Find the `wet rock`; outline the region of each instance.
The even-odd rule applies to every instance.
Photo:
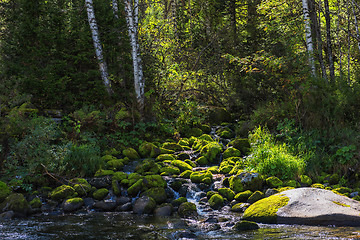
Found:
[[[84,199],[84,203],[85,207],[90,208],[92,208],[95,202],[94,199],[90,198],[84,198],[83,201]]]
[[[1,212],[12,211],[14,212],[15,216],[21,216],[19,217],[26,216],[30,211],[30,206],[23,195],[19,193],[15,193],[8,196],[5,199],[0,205],[0,210]]]
[[[210,217],[204,221],[207,223],[218,223],[219,222],[217,218],[211,217]]]
[[[13,211],[6,211],[8,212],[1,213],[0,216],[0,220],[7,220],[13,218],[14,216],[15,215]]]
[[[109,200],[106,200],[102,201],[98,201],[94,203],[93,207],[99,209],[100,209],[104,211],[111,211],[115,209],[116,205],[116,201]]]
[[[258,190],[262,189],[263,182],[263,178],[262,177],[259,173],[251,172],[243,172],[239,174],[230,178],[229,181],[230,188],[235,192],[241,192],[247,190],[255,191]]]
[[[174,234],[174,238],[177,239],[197,239],[197,237],[194,233],[188,232],[182,231],[184,232],[176,232],[178,233]]]
[[[239,204],[234,204],[236,205],[232,206],[231,211],[234,212],[238,212],[242,213],[251,205],[248,203],[237,203]]]
[[[253,192],[249,190],[246,190],[248,191],[241,192],[235,195],[234,199],[239,202],[246,202],[249,197],[253,194]]]
[[[103,199],[109,194],[109,190],[105,188],[101,188],[101,189],[96,190],[93,194],[94,199],[98,200],[102,200]]]
[[[35,209],[36,208],[41,208],[42,204],[41,199],[39,197],[35,197],[35,198],[31,200],[29,204],[30,204],[31,208]]]
[[[282,180],[281,180],[278,178],[274,176],[273,176],[271,177],[270,177],[266,179],[266,183],[269,187],[273,188],[277,188],[282,186],[283,184]]]
[[[143,196],[147,196],[153,198],[157,204],[164,203],[167,199],[167,197],[165,189],[160,187],[155,187],[157,188],[152,188],[147,190],[140,195]]]
[[[50,198],[57,201],[69,198],[74,195],[75,191],[76,190],[72,187],[68,185],[62,185],[53,190],[50,194]]]
[[[137,214],[152,214],[156,206],[156,204],[155,200],[150,197],[144,196],[137,199],[133,207],[133,212]]]
[[[133,206],[132,207],[132,203],[131,202],[127,202],[127,203],[121,205],[117,207],[115,211],[120,212],[127,211],[131,211]]]
[[[189,202],[185,202],[180,205],[178,209],[178,213],[180,217],[187,217],[196,216],[198,215],[196,207],[197,206],[193,203]]]
[[[354,192],[350,193],[349,197],[351,198],[355,198],[354,197],[359,195],[359,192]]]
[[[177,207],[181,205],[182,203],[187,202],[187,198],[185,197],[181,197],[179,198],[174,200],[170,203],[175,207]]]
[[[270,189],[267,189],[265,193],[265,197],[268,197],[277,193],[278,193],[278,190],[269,188]]]
[[[123,196],[119,197],[116,199],[117,205],[121,205],[125,204],[129,202],[131,202],[131,198]]]
[[[234,225],[233,230],[237,231],[241,231],[254,230],[259,229],[259,227],[257,223],[250,221],[242,220],[244,221],[241,221],[235,224],[235,227]]]
[[[173,206],[172,208],[171,204],[164,204],[160,206],[155,209],[154,214],[156,216],[171,216],[173,210]]]
[[[215,209],[219,209],[223,206],[224,202],[224,201],[223,197],[219,194],[215,194],[208,200],[210,201],[208,201],[211,208]]]
[[[81,208],[84,204],[84,200],[81,198],[73,198],[66,200],[63,204],[63,210],[66,212],[72,212],[77,210]]]
[[[265,197],[264,193],[263,193],[259,191],[255,191],[248,199],[249,204],[250,203],[254,203],[259,200]]]
[[[91,185],[99,189],[101,188],[105,188],[110,186],[112,183],[111,177],[109,176],[105,176],[103,177],[99,177],[90,179],[89,182]]]

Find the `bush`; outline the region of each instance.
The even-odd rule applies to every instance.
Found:
[[[270,133],[260,127],[259,126],[250,136],[250,140],[252,144],[252,153],[247,159],[249,167],[264,175],[272,175],[284,180],[288,179],[292,179],[303,173],[305,167],[305,163],[302,159],[297,156],[293,155],[285,144],[280,144],[275,142],[275,140]]]

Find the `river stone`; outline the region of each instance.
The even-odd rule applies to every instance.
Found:
[[[173,209],[171,204],[165,204],[160,206],[155,209],[154,214],[156,216],[171,216],[172,212]]]
[[[328,190],[313,188],[299,188],[297,189],[287,190],[264,199],[260,200],[249,207],[244,214],[244,219],[252,221],[252,220],[265,223],[292,224],[319,225],[352,226],[360,226],[360,202],[354,200],[347,197],[336,194],[333,192]],[[274,216],[265,216],[267,209],[274,208],[275,205],[281,206],[273,212]],[[272,201],[276,198],[286,200],[288,201]]]
[[[66,212],[72,212],[79,209],[80,208],[84,205],[84,200],[81,198],[73,198],[66,200],[63,204],[63,210]]]
[[[90,179],[89,182],[91,185],[99,189],[101,188],[105,188],[111,185],[112,183],[111,177],[109,176],[105,176],[103,177],[99,177]]]
[[[0,214],[0,220],[7,220],[13,218],[15,214],[14,213],[13,211],[7,211],[5,212]]]
[[[28,214],[30,211],[30,206],[29,204],[23,195],[19,193],[15,193],[10,195],[0,204],[0,212],[13,211],[15,216],[23,217],[24,216],[28,215]]]
[[[239,231],[256,230],[260,228],[259,227],[257,223],[249,221],[248,221],[245,220],[241,221],[235,224],[235,226],[233,228],[234,230]]]
[[[154,199],[150,197],[146,196],[141,196],[143,197],[138,198],[135,203],[133,207],[133,212],[137,214],[152,214],[156,206],[156,203]]]
[[[93,207],[96,208],[100,209],[104,211],[111,211],[115,209],[116,205],[116,201],[108,200],[104,200],[102,201],[98,201],[94,203]]]
[[[119,197],[116,199],[118,205],[122,205],[127,203],[130,202],[131,202],[131,198],[123,196]]]
[[[132,203],[130,202],[128,202],[124,204],[119,206],[114,210],[118,212],[131,211],[132,209]]]

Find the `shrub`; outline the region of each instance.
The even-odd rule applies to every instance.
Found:
[[[281,179],[291,179],[304,172],[305,162],[300,158],[290,153],[289,149],[287,148],[286,144],[282,144],[276,143],[272,135],[265,130],[259,127],[250,136],[250,140],[252,144],[252,153],[247,159],[249,167],[253,169],[262,174],[266,174],[276,176]]]

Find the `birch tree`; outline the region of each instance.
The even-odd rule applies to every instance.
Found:
[[[329,4],[328,0],[324,0],[325,10],[326,27],[327,43],[328,57],[329,63],[330,77],[331,81],[334,81],[335,74],[333,56],[332,49],[331,30],[331,22],[330,15]]]
[[[315,76],[315,66],[313,52],[314,52],[312,36],[311,31],[310,18],[309,13],[308,0],[302,0],[303,10],[305,26],[305,30],[306,44],[309,57],[309,63],[312,73],[313,76]]]
[[[126,16],[126,20],[128,27],[128,32],[132,49],[131,53],[133,61],[134,81],[134,85],[137,102],[140,111],[142,114],[144,107],[145,97],[144,93],[145,85],[145,80],[143,76],[142,63],[141,61],[140,50],[138,39],[138,32],[139,10],[139,0],[124,0],[125,10]]]
[[[103,56],[103,51],[101,43],[97,24],[92,0],[85,0],[86,10],[87,10],[88,20],[92,35],[93,42],[95,50],[95,52],[98,62],[102,80],[106,90],[107,91],[110,96],[113,92],[111,88],[111,85],[107,68],[107,65]]]

